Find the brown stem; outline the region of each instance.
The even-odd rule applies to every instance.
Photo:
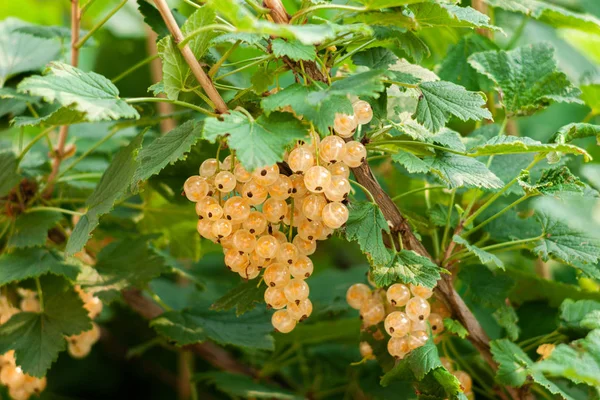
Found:
[[[153,82],[159,82],[163,79],[161,59],[157,58],[150,63],[151,78]],[[147,39],[147,49],[148,55],[157,55],[157,46],[156,44],[157,34],[148,27],[146,27]],[[172,131],[176,126],[176,121],[172,118],[167,119],[162,119],[160,122],[160,129],[163,134]],[[159,114],[173,114],[174,108],[172,104],[164,102],[160,102],[155,104]],[[158,97],[165,97],[165,95],[161,93]]]
[[[215,105],[216,112],[223,114],[228,112],[227,106],[223,99],[216,89],[211,79],[204,71],[188,45],[184,45],[180,50],[187,64],[207,95]],[[184,37],[168,5],[165,0],[154,0],[155,3],[174,40],[177,45],[183,41]]]
[[[483,0],[472,0],[472,7],[483,14],[487,15],[488,13],[488,4]],[[492,38],[492,31],[489,29],[484,28],[480,28],[476,30],[478,34],[479,34],[488,38]]]

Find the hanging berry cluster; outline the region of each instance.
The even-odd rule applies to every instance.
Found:
[[[74,335],[67,338],[68,344],[68,350],[70,355],[75,358],[83,358],[89,354],[93,345],[97,342],[100,337],[100,331],[98,325],[94,322],[92,322],[92,328],[77,335]],[[84,304],[84,308],[88,311],[88,316],[93,320],[99,315],[103,308],[103,304],[100,299],[84,291],[77,285],[75,288]]]
[[[411,351],[425,344],[429,337],[427,324],[428,322],[434,335],[442,333],[444,329],[443,317],[446,313],[440,305],[436,304],[440,313],[431,312],[431,306],[429,300],[433,293],[431,289],[425,287],[412,284],[408,286],[398,283],[392,285],[385,291],[381,289],[373,289],[365,284],[358,283],[351,286],[346,293],[346,299],[349,305],[359,311],[364,327],[372,326],[384,322],[385,331],[389,337],[387,348],[389,354],[397,359],[402,359]],[[362,342],[360,346],[361,354],[365,357],[372,355],[372,350],[367,342]]]
[[[227,267],[245,279],[254,279],[261,274],[267,286],[263,297],[268,307],[277,310],[272,316],[272,323],[275,329],[283,333],[291,332],[297,323],[311,315],[313,306],[309,298],[309,287],[305,280],[312,274],[314,266],[309,256],[316,251],[316,240],[325,240],[348,220],[349,212],[345,204],[350,190],[349,176],[351,168],[358,167],[366,160],[365,146],[357,141],[344,141],[353,135],[358,125],[368,123],[372,117],[372,111],[368,102],[358,101],[354,104],[354,115],[337,115],[334,125],[335,134],[321,139],[313,131],[310,142],[299,142],[285,155],[284,160],[291,171],[291,175],[282,174],[277,164],[248,171],[236,160],[233,153],[220,162],[215,158],[205,160],[200,166],[199,174],[188,178],[184,185],[184,192],[189,200],[195,202],[198,219],[197,230],[201,236],[220,244],[223,248]]]
[[[472,379],[470,375],[464,371],[455,368],[455,362],[448,358],[444,357],[440,357],[440,361],[445,368],[457,378],[460,383],[461,387],[467,398],[467,399],[471,400],[475,398],[472,389]]]

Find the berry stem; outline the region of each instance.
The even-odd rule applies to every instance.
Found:
[[[40,312],[43,313],[44,311],[44,302],[43,293],[40,282],[39,277],[36,277],[35,279],[38,297],[40,308]]]

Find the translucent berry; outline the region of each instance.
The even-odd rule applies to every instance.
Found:
[[[264,297],[265,302],[269,308],[278,309],[282,309],[287,305],[288,301],[284,293],[282,288],[274,287],[269,287],[265,290]]]
[[[24,383],[25,377],[24,373],[22,372],[21,368],[13,365],[5,365],[0,372],[0,382],[6,386],[12,386],[16,387],[20,386]]]
[[[290,178],[284,175],[280,174],[278,180],[270,186],[269,185],[268,191],[271,197],[275,199],[281,200],[285,200],[289,198],[292,192],[292,183]]]
[[[392,336],[397,337],[402,337],[409,333],[411,329],[411,320],[407,317],[405,313],[400,311],[395,311],[387,315],[385,319],[385,328],[388,333]]]
[[[40,304],[36,297],[27,297],[23,299],[22,299],[20,303],[20,307],[22,311],[27,312],[40,312]]]
[[[344,158],[346,152],[345,143],[343,139],[338,136],[331,135],[324,138],[321,142],[319,146],[319,155],[323,161],[332,163],[340,161]]]
[[[220,219],[223,215],[223,210],[221,206],[217,203],[215,201],[215,203],[208,205],[205,210],[205,216],[211,221],[215,221]]]
[[[439,334],[444,331],[445,326],[444,328],[443,318],[438,314],[434,313],[430,313],[428,320],[430,324],[431,328],[433,334]]]
[[[454,371],[454,365],[452,361],[448,358],[446,357],[440,357],[440,361],[443,367],[450,372]]]
[[[397,283],[390,286],[387,290],[386,295],[387,299],[393,306],[400,307],[406,305],[410,298],[411,297],[409,289],[407,286],[399,283]]]
[[[287,163],[292,171],[298,173],[303,173],[315,164],[315,160],[312,152],[302,146],[291,151],[288,157]]]
[[[417,296],[422,298],[423,299],[429,299],[433,294],[433,293],[432,289],[423,286],[410,284],[410,290],[414,296]]]
[[[271,322],[274,328],[278,331],[282,333],[289,333],[294,329],[296,325],[296,321],[290,314],[287,310],[277,310],[272,316]]]
[[[264,275],[264,279],[268,286],[275,287],[283,287],[287,285],[290,281],[290,275],[289,270],[287,266],[281,263],[273,263],[266,268]]]
[[[268,223],[265,217],[261,212],[257,211],[252,211],[247,218],[243,221],[242,225],[244,229],[248,230],[251,234],[258,235],[263,233],[267,227]]]
[[[427,331],[428,329],[428,325],[427,320],[420,321],[413,321],[412,320],[411,331]]]
[[[235,176],[231,172],[224,170],[226,171],[221,171],[215,176],[214,185],[219,191],[224,193],[228,193],[235,189],[237,182]]]
[[[346,206],[339,202],[331,202],[324,207],[322,213],[322,221],[324,225],[330,228],[335,229],[340,228],[347,221],[349,216],[349,212]]]
[[[329,239],[332,235],[334,230],[331,228],[327,226],[323,226],[323,228],[320,237],[316,239],[319,240],[325,240]]]
[[[347,178],[340,176],[335,175],[331,177],[331,182],[328,188],[326,188],[324,193],[328,200],[333,201],[343,201],[347,196],[350,191],[350,184]]]
[[[313,264],[309,257],[302,255],[300,255],[293,264],[289,266],[290,273],[293,277],[299,279],[305,279],[311,276],[313,272],[314,268]]]
[[[323,228],[321,223],[317,221],[312,221],[305,219],[299,224],[298,229],[298,235],[304,239],[310,241],[315,240],[320,237]]]
[[[334,128],[335,133],[343,138],[347,138],[352,137],[357,126],[357,122],[356,118],[352,115],[340,114],[336,114],[334,121],[333,130]]]
[[[302,211],[305,217],[312,220],[320,221],[323,209],[327,205],[327,201],[322,194],[311,194],[304,198],[302,205]]]
[[[251,210],[250,206],[247,201],[243,198],[238,196],[235,196],[228,198],[223,207],[224,214],[226,219],[235,222],[242,222],[247,219],[250,214]]]
[[[231,170],[232,164],[232,155],[228,155],[221,163],[221,169],[226,170]]]
[[[353,141],[346,143],[346,153],[344,157],[343,162],[347,164],[350,168],[355,168],[361,165],[365,161],[367,154],[365,146],[361,143],[356,141]]]
[[[279,248],[279,241],[274,236],[270,235],[261,236],[257,241],[255,249],[256,254],[261,257],[267,259],[275,258],[276,255]]]
[[[299,253],[308,256],[308,255],[312,255],[316,250],[316,242],[313,240],[311,241],[304,239],[298,235],[296,235],[293,240],[292,242],[298,249]]]
[[[361,283],[358,283],[353,285],[347,290],[346,295],[346,300],[349,305],[353,308],[358,310],[371,298],[372,292],[369,286]]]
[[[231,222],[227,220],[223,219],[221,219],[214,222],[213,221],[212,228],[212,234],[216,237],[220,239],[221,238],[229,236],[232,232],[233,227]]]
[[[375,298],[371,298],[366,301],[361,307],[359,311],[365,325],[368,326],[375,325],[383,321],[386,315],[385,308],[382,302]]]
[[[405,335],[405,337],[393,337],[388,341],[387,348],[389,354],[394,357],[398,359],[404,358],[406,354],[410,351],[409,342],[408,344],[408,339]]]
[[[291,266],[298,258],[299,252],[295,245],[291,243],[282,243],[279,248],[276,258],[277,262],[279,262]]]
[[[272,223],[278,223],[284,219],[288,209],[288,206],[285,200],[280,200],[273,198],[269,198],[264,202],[262,210],[267,220]]]
[[[240,229],[234,232],[232,237],[234,249],[235,248],[238,250],[246,253],[250,253],[255,249],[256,245],[256,240],[255,236],[245,229]]]
[[[207,196],[202,199],[195,204],[196,215],[200,216],[207,217],[206,212],[207,208],[211,205],[219,205],[218,201],[212,197]]]
[[[349,178],[350,172],[350,168],[343,161],[339,161],[331,164],[327,167],[330,172],[332,176],[341,176],[347,179]]]
[[[297,303],[295,302],[291,302],[287,305],[287,309],[291,316],[297,321],[301,321],[307,318],[312,314],[313,308],[312,302],[307,298],[305,298]]]
[[[304,177],[304,184],[308,190],[314,193],[320,193],[324,192],[326,188],[330,185],[331,179],[331,173],[325,167],[319,166],[313,166],[305,172]]]
[[[184,191],[187,198],[191,201],[197,202],[203,199],[207,194],[209,190],[209,186],[205,179],[199,176],[191,176],[185,181],[184,186]]]
[[[255,279],[260,273],[261,269],[257,267],[257,266],[250,263],[246,268],[238,272],[240,276],[244,279],[249,280]]]
[[[259,256],[253,251],[254,252],[249,253],[249,258],[250,264],[254,265],[259,270],[261,270],[267,266],[267,263],[265,259]]]
[[[200,176],[207,178],[211,177],[216,174],[219,165],[218,161],[214,158],[210,158],[203,161],[200,167],[199,172]]]
[[[463,391],[468,392],[472,391],[472,380],[469,374],[463,371],[458,370],[460,371],[455,371],[451,373],[459,380],[460,384],[462,387]]]
[[[368,359],[374,358],[373,354],[373,350],[371,346],[370,346],[368,342],[362,341],[364,342],[360,342],[359,346],[359,350],[361,355],[363,358]]]
[[[275,165],[258,168],[252,173],[253,180],[260,185],[267,187],[276,182],[279,177],[279,168],[276,163]]]
[[[309,296],[309,286],[304,280],[300,279],[291,279],[288,284],[284,288],[284,293],[289,302],[298,304]]]
[[[421,321],[425,320],[429,317],[430,313],[430,306],[427,300],[423,299],[419,297],[413,297],[407,302],[406,306],[405,311],[408,317],[412,320],[417,321]]]
[[[234,174],[238,182],[246,183],[252,179],[252,174],[245,169],[242,165],[242,164],[238,163],[235,167],[234,170]]]
[[[268,195],[268,191],[266,187],[259,185],[256,181],[252,180],[244,184],[243,188],[241,193],[244,199],[251,205],[258,205],[263,203],[266,199]]]
[[[225,264],[232,270],[236,272],[243,271],[249,264],[249,259],[248,255],[244,253],[240,253],[237,249],[229,249],[225,254]]]
[[[373,114],[372,108],[368,102],[361,100],[354,102],[353,106],[354,114],[357,120],[357,124],[367,124],[372,120]]]
[[[274,229],[272,232],[272,236],[273,236],[279,241],[280,245],[286,243],[287,243],[287,236],[282,232]]]
[[[290,179],[292,183],[292,190],[291,197],[296,199],[297,198],[301,198],[305,197],[308,192],[308,191],[304,183],[304,175],[295,174],[290,176]]]

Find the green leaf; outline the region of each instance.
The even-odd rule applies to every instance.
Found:
[[[0,87],[3,87],[6,81],[13,76],[24,72],[40,70],[49,62],[59,57],[60,45],[56,42],[35,37],[24,33],[16,32],[17,28],[32,26],[16,18],[7,18],[0,22]]]
[[[422,256],[411,250],[402,250],[396,253],[389,264],[385,266],[376,265],[372,270],[373,279],[377,285],[381,287],[390,285],[396,282],[409,283],[425,286],[429,288],[434,288],[440,278],[440,268],[428,258]]]
[[[593,318],[596,314],[591,314],[600,311],[600,302],[592,300],[584,300],[574,301],[571,299],[567,299],[560,305],[560,315],[561,327],[568,329],[579,330],[587,328],[583,325],[583,321],[587,319],[587,324],[591,323]]]
[[[148,236],[142,236],[134,239],[126,239],[113,242],[102,249],[98,254],[96,264],[94,268],[98,275],[96,281],[79,281],[83,286],[92,288],[96,292],[120,290],[131,286],[138,287],[144,287],[149,281],[158,276],[166,270],[165,259],[148,246]]]
[[[581,97],[585,104],[589,106],[596,115],[600,113],[600,83],[592,83],[592,84],[580,86],[580,90],[582,91]]]
[[[68,125],[75,124],[86,121],[86,114],[87,113],[60,106],[59,104],[46,104],[38,111],[39,115],[38,117],[30,116],[19,116],[13,119],[13,123],[15,127],[35,126],[43,124],[48,126],[57,125]]]
[[[273,54],[277,57],[280,58],[285,56],[294,61],[305,60],[316,60],[316,51],[315,46],[303,44],[296,40],[285,40],[278,38],[271,42]]]
[[[433,157],[427,157],[422,160],[428,163],[431,171],[442,179],[450,188],[469,187],[475,187],[491,189],[500,188],[505,184],[487,168],[485,164],[473,158],[449,153],[444,153]]]
[[[12,116],[21,114],[27,107],[28,101],[33,106],[39,105],[39,98],[18,93],[13,87],[5,87],[0,89],[0,99],[3,99],[0,103],[0,117],[7,115]]]
[[[434,226],[441,227],[445,227],[447,223],[448,219],[448,206],[446,205],[437,203],[437,204],[432,205],[432,207],[428,209],[427,214],[428,218]],[[450,227],[456,227],[458,223],[459,217],[458,212],[456,208],[452,208],[450,219]]]
[[[329,100],[333,101],[337,98],[344,96],[371,97],[378,98],[380,92],[384,91],[385,87],[382,80],[385,76],[385,71],[373,70],[351,75],[343,79],[337,80],[323,90],[309,92],[307,101],[313,105]]]
[[[38,377],[44,376],[61,351],[66,349],[66,336],[74,335],[91,328],[90,320],[79,296],[68,282],[62,278],[54,276],[45,276],[40,279],[44,302],[44,311],[40,313],[22,312],[15,315],[7,322],[0,326],[0,352],[4,353],[10,350],[15,350],[16,362],[22,369],[24,373]]]
[[[592,15],[577,13],[564,8],[557,5],[537,0],[486,0],[487,3],[494,7],[500,8],[509,11],[518,12],[524,14],[527,18],[532,18],[556,28],[570,28],[592,33],[600,34],[600,20]]]
[[[370,69],[387,69],[390,65],[395,63],[398,59],[390,50],[383,47],[373,47],[361,52],[357,53],[352,56],[352,60],[355,65],[359,65],[368,67]]]
[[[586,161],[590,160],[591,156],[583,149],[574,145],[553,143],[545,144],[528,137],[504,136],[497,136],[478,146],[471,149],[469,154],[474,157],[490,155],[503,154],[541,153],[543,154],[558,151],[564,153],[579,155],[583,155]]]
[[[247,398],[264,399],[293,400],[300,400],[304,397],[298,396],[293,393],[276,386],[257,382],[248,376],[235,374],[226,372],[218,372],[214,371],[197,375],[198,380],[205,381],[210,385],[214,385],[217,389],[233,398],[238,398],[249,399]]]
[[[269,116],[262,115],[255,120],[250,118],[240,111],[233,111],[228,114],[223,115],[221,120],[217,118],[205,118],[203,134],[205,138],[214,143],[218,137],[227,136],[230,149],[236,150],[236,156],[245,168],[249,170],[273,164],[282,160],[285,149],[296,141],[307,137],[308,131],[298,120],[288,113],[276,113]]]
[[[456,243],[463,246],[471,253],[477,257],[481,263],[485,264],[489,264],[495,268],[499,268],[504,270],[504,264],[498,257],[493,254],[481,249],[478,247],[471,244],[465,239],[457,235],[454,235],[453,240]]]
[[[391,370],[386,373],[381,379],[381,384],[385,386],[399,375],[405,374],[407,369],[411,372],[417,380],[421,380],[431,371],[442,366],[437,349],[431,336],[424,345],[412,351]]]
[[[138,6],[138,10],[144,18],[144,22],[158,35],[158,38],[162,38],[171,35],[159,12],[155,7],[145,0],[137,0]]]
[[[123,100],[119,98],[119,92],[115,85],[103,76],[92,72],[84,72],[67,64],[56,62],[51,62],[44,76],[38,75],[23,79],[18,86],[19,91],[42,97],[49,102],[57,102],[63,106],[85,114],[88,121],[114,120],[124,118],[139,118],[137,111]]]
[[[73,280],[77,277],[79,270],[76,266],[64,262],[63,258],[53,252],[46,249],[37,248],[33,249],[19,249],[11,253],[3,254],[0,258],[0,287],[9,283],[21,281],[30,278],[38,277],[50,273],[56,275],[61,275]]]
[[[413,60],[415,62],[420,63],[425,57],[429,57],[431,53],[426,43],[412,31],[407,31],[399,27],[391,25],[390,26],[372,25],[375,38],[379,40],[389,40],[396,46],[403,51],[406,58]]]
[[[564,144],[572,141],[572,140],[590,137],[596,137],[600,144],[600,125],[595,125],[587,123],[572,123],[562,127],[554,134],[550,140],[550,142],[564,145]]]
[[[530,175],[529,171],[522,171],[518,178],[519,185],[529,194],[558,195],[562,193],[583,194],[586,185],[565,166],[561,166],[548,169],[543,171],[541,176],[535,184],[530,183]]]
[[[496,379],[502,384],[518,387],[522,386],[526,381],[529,371],[529,367],[534,362],[524,353],[522,349],[513,343],[506,339],[498,339],[490,342],[491,351],[495,361],[498,363],[498,370],[496,374]]]
[[[359,0],[366,8],[370,10],[374,10],[386,8],[400,7],[401,6],[420,2],[422,0]]]
[[[239,316],[254,309],[257,303],[262,303],[264,295],[264,288],[256,284],[256,282],[250,280],[240,284],[230,290],[224,295],[213,303],[210,308],[211,310],[220,311],[227,311],[235,307],[237,316]]]
[[[183,57],[178,47],[170,35],[166,35],[157,44],[158,52],[163,64],[163,78],[164,88],[168,98],[173,100],[177,100],[181,91],[191,89],[199,85],[189,66]],[[214,11],[208,7],[202,7],[194,12],[183,25],[181,29],[184,36],[187,36],[197,29],[203,26],[213,24],[216,16]],[[213,38],[219,35],[219,31],[212,30],[203,32],[195,36],[188,44],[196,59],[201,59],[207,50]]]
[[[277,345],[293,344],[295,343],[305,345],[317,344],[338,341],[355,341],[360,333],[360,321],[355,318],[343,318],[332,320],[324,320],[319,322],[308,324],[299,324],[293,331],[289,333],[277,338]]]
[[[495,274],[488,269],[481,265],[470,265],[462,267],[458,275],[465,286],[469,288],[472,298],[483,305],[493,308],[498,308],[505,304],[505,300],[514,284],[514,280],[505,274],[497,273]]]
[[[578,262],[585,263],[597,263],[600,259],[600,237],[591,234],[561,219],[551,215],[544,211],[538,211],[537,216],[543,227],[543,236],[532,251],[541,257],[545,261],[553,258],[571,265]]]
[[[447,332],[454,334],[463,339],[467,337],[468,336],[468,332],[464,326],[458,321],[450,318],[444,318],[444,326]]]
[[[468,57],[472,54],[484,51],[492,50],[496,50],[497,46],[489,39],[477,33],[473,33],[462,37],[455,45],[453,45],[449,50],[441,64],[438,73],[439,77],[443,80],[452,82],[462,86],[469,90],[476,91],[481,89],[480,83],[481,77],[473,67],[468,62]]]
[[[511,341],[515,341],[519,338],[520,329],[517,324],[519,319],[514,308],[511,306],[504,304],[495,311],[494,310],[493,316],[496,321],[500,327],[504,328],[508,337]]]
[[[60,26],[26,25],[15,29],[14,28],[13,33],[21,33],[44,39],[59,39],[62,41],[71,39],[71,31],[70,27]],[[93,38],[89,38],[83,46],[95,45]],[[85,30],[80,30],[79,37],[84,36],[89,32]]]
[[[0,198],[8,194],[12,188],[20,182],[21,178],[20,174],[17,171],[18,167],[18,163],[16,155],[11,151],[2,151],[0,154]]]
[[[262,310],[257,310],[238,316],[231,312],[225,313],[198,308],[193,310],[188,310],[180,312],[167,312],[151,321],[150,325],[160,334],[175,342],[180,346],[211,340],[223,345],[231,345],[251,349],[274,350],[274,341],[270,333],[273,329],[268,315]]]
[[[418,122],[422,124],[431,131],[436,132],[443,128],[452,115],[463,121],[472,120],[492,119],[492,115],[486,107],[486,99],[484,94],[479,92],[469,92],[463,87],[450,82],[438,81],[433,82],[424,82],[419,85],[421,95],[416,112],[416,118]]]
[[[430,167],[429,164],[412,153],[405,151],[401,150],[391,156],[392,160],[399,163],[403,165],[409,173],[425,173],[430,171]]]
[[[124,195],[130,185],[139,164],[136,159],[142,140],[142,135],[140,134],[126,147],[120,150],[104,173],[95,189],[86,202],[87,212],[81,217],[67,243],[66,250],[66,254],[72,254],[81,250],[88,240],[90,235],[99,223],[100,216],[107,213],[112,209],[114,204],[120,197]]]
[[[166,134],[159,137],[149,144],[141,149],[137,158],[139,163],[138,167],[134,174],[132,186],[135,188],[139,183],[148,179],[159,172],[168,165],[185,158],[190,149],[201,137],[201,125],[192,120],[184,123]]]
[[[388,224],[380,209],[376,204],[369,202],[352,202],[349,208],[349,217],[345,227],[346,240],[351,241],[357,241],[363,253],[365,253],[374,265],[379,266],[385,265],[389,263],[391,258],[390,254],[385,246],[382,236],[383,232],[390,232]]]
[[[415,27],[420,28],[426,28],[442,26],[444,27],[467,28],[479,28],[500,29],[490,24],[490,20],[488,16],[470,7],[463,7],[448,3],[426,2],[419,3],[408,7],[414,14]]]
[[[273,70],[269,70],[266,65],[265,68],[259,67],[257,71],[251,76],[252,90],[253,92],[259,95],[263,94],[269,90],[269,86],[273,84],[274,78]]]
[[[494,81],[497,90],[502,94],[501,100],[509,116],[524,115],[529,115],[555,102],[582,103],[578,97],[581,92],[571,84],[565,74],[557,70],[557,65],[554,56],[554,48],[545,43],[537,43],[507,51],[490,51],[473,54],[469,59],[470,64],[479,72]]]
[[[15,225],[14,230],[8,242],[9,247],[23,248],[27,247],[42,246],[46,243],[47,235],[48,231],[58,223],[63,218],[60,213],[49,211],[42,211],[38,212],[20,214],[15,221]]]

